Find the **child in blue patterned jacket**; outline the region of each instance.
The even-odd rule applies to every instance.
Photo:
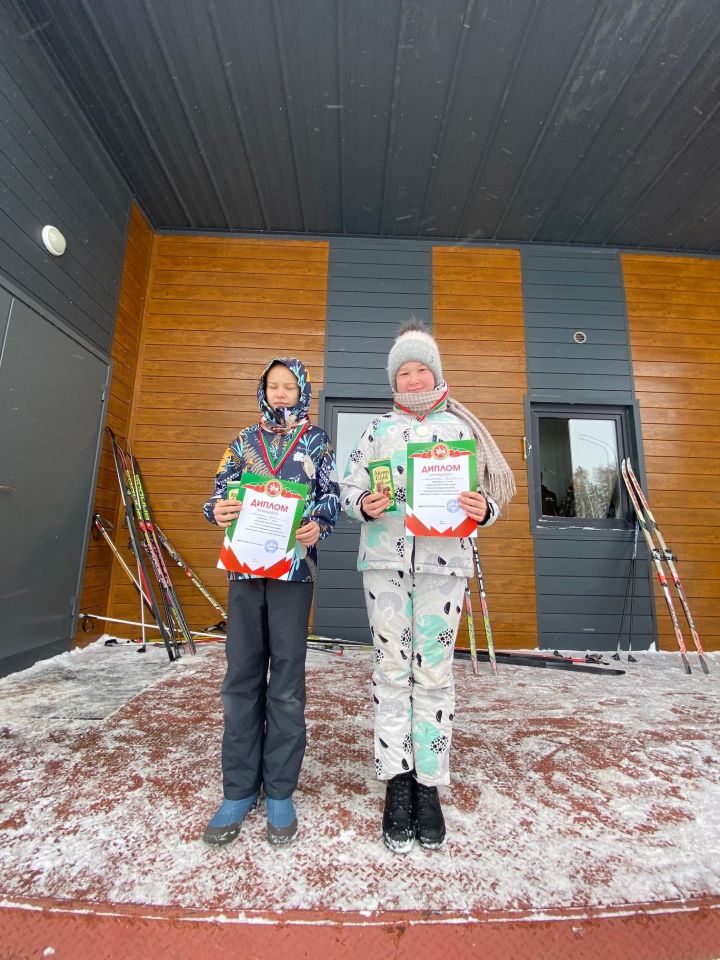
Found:
[[[292,797],[297,784],[306,746],[305,707],[305,665],[308,623],[317,568],[317,543],[331,534],[338,512],[338,486],[334,458],[327,433],[309,423],[308,414],[311,398],[310,376],[298,359],[281,357],[270,362],[262,373],[257,392],[261,421],[241,431],[224,454],[217,471],[214,492],[203,508],[207,520],[226,530],[243,508],[237,500],[227,498],[227,483],[239,480],[245,471],[309,485],[303,518],[298,530],[295,557],[287,580],[277,580],[228,571],[229,587],[226,652],[227,670],[221,690],[224,707],[222,754],[224,799],[205,829],[203,840],[212,845],[225,844],[236,838],[246,814],[256,805],[261,785],[264,791],[267,817],[266,837],[271,844],[289,843],[297,833],[297,820]]]
[[[473,572],[472,546],[462,537],[411,536],[406,531],[407,444],[476,439],[478,489],[464,492],[458,498],[460,509],[484,527],[495,521],[501,506],[515,491],[512,473],[490,434],[471,412],[449,396],[436,341],[418,324],[410,324],[395,341],[388,356],[388,372],[394,398],[394,410],[373,420],[350,455],[341,486],[341,506],[348,516],[362,522],[358,566],[361,571],[375,653],[373,696],[375,711],[375,765],[378,779],[387,783],[383,821],[383,841],[393,853],[408,853],[415,839],[428,850],[443,845],[446,830],[437,787],[449,783],[449,758],[454,708],[452,667],[454,646],[468,578]],[[388,512],[390,501],[385,491],[371,491],[369,463],[390,460],[396,508]]]

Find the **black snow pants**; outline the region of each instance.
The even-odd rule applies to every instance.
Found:
[[[288,798],[296,788],[306,746],[305,707],[306,702],[305,669],[307,631],[314,584],[258,578],[230,581],[229,588],[226,651],[227,669],[221,692],[224,708],[224,729],[222,755],[224,798],[233,800],[246,798],[263,786],[266,796],[278,800]]]

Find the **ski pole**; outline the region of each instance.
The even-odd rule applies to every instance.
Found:
[[[313,634],[308,634],[307,639],[308,644],[320,644],[330,648],[341,648],[362,650],[364,651],[373,649],[372,643],[366,643],[362,641],[345,640],[341,638],[334,638]]]
[[[471,595],[468,583],[466,584],[465,591],[465,605],[467,620],[469,639],[469,643],[473,673],[478,675],[477,653]]]
[[[635,568],[639,527],[637,519],[635,525],[633,550],[629,570],[619,629],[616,651],[611,658],[619,662],[621,650],[621,639],[622,631],[630,588],[632,582],[632,595],[634,598],[634,586]],[[629,643],[628,648],[628,658],[630,662],[635,662],[634,657],[631,661],[632,637],[632,618],[633,602],[631,597],[630,614],[630,622],[628,636]]]
[[[145,614],[145,610],[141,597],[140,606],[140,618],[142,626],[142,650],[144,653],[146,646],[147,640],[146,631]],[[138,575],[140,572],[138,568]]]
[[[336,652],[341,648],[356,649],[365,651],[374,649],[372,644],[367,644],[360,641],[350,641],[337,638],[331,638],[313,634],[307,636],[308,645],[313,645],[317,648],[321,647]],[[85,633],[92,629],[92,621],[97,620],[105,622],[141,627],[143,626],[142,622],[110,617],[92,613],[80,613],[78,618]],[[203,637],[222,643],[226,642],[226,635],[221,633],[212,633],[205,631],[191,631],[194,638]],[[159,629],[156,625],[145,622],[145,628]]]
[[[93,514],[93,536],[96,540],[95,531],[101,535],[111,550],[115,558],[134,585],[143,601],[152,613],[152,608],[148,597],[141,585],[142,573],[138,564],[138,578],[136,578],[128,565],[125,561],[108,533],[108,529],[113,529],[113,525],[108,521],[103,520],[98,514]]]
[[[227,613],[216,599],[210,592],[195,572],[187,564],[180,555],[174,546],[170,542],[158,525],[155,523],[155,531],[163,547],[170,557],[183,571],[202,594],[221,615],[223,620],[227,620]]]
[[[80,613],[79,618],[82,628],[87,633],[92,627],[92,621],[97,620],[103,622],[120,624],[140,627],[144,629],[151,629],[161,631],[167,628],[165,624],[161,626],[145,622],[116,618],[92,613]],[[224,637],[200,631],[191,631],[192,637],[205,637],[219,641],[224,641]]]
[[[315,642],[313,641],[308,641],[307,644],[308,649],[318,652],[339,656],[344,656],[344,648],[341,646]]]
[[[638,662],[632,653],[633,619],[637,563],[636,552],[637,554],[638,525],[636,521],[634,540],[634,546],[632,562],[631,579],[630,606],[628,641],[628,662],[635,663]]]
[[[489,614],[486,598],[482,571],[478,549],[477,550],[476,537],[471,539],[476,575],[477,579],[486,637],[489,657],[492,668],[494,674],[497,675],[497,665],[494,645],[490,623]]]

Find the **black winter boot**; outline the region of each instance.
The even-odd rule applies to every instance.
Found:
[[[387,782],[385,804],[382,824],[384,844],[395,854],[403,854],[411,851],[414,841],[413,786],[412,772],[397,775]]]
[[[428,787],[413,779],[415,824],[415,836],[422,847],[428,849],[438,849],[445,841],[446,830],[437,787]]]

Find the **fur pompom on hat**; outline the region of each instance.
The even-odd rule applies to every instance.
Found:
[[[397,371],[405,362],[412,361],[423,363],[433,372],[436,386],[443,381],[443,375],[440,355],[436,341],[423,325],[413,320],[405,325],[395,340],[389,352],[387,368],[391,388],[395,391]]]

